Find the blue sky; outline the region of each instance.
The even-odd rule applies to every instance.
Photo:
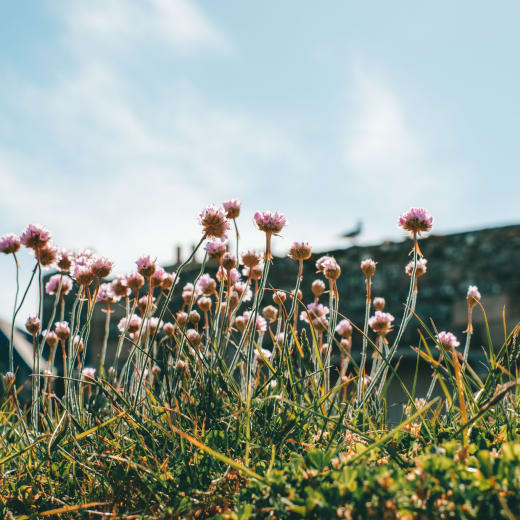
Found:
[[[30,221],[48,225],[58,245],[71,248],[90,247],[115,259],[120,271],[128,270],[136,256],[149,252],[169,263],[176,243],[188,244],[198,239],[197,213],[204,205],[237,196],[245,203],[240,225],[244,245],[262,247],[262,238],[251,223],[255,209],[276,209],[286,213],[290,224],[275,246],[279,254],[287,250],[292,240],[308,240],[317,250],[339,245],[337,234],[362,218],[365,228],[362,240],[369,242],[402,236],[395,226],[398,214],[411,205],[423,205],[434,214],[437,233],[519,221],[519,167],[520,75],[518,63],[520,3],[516,2],[369,2],[233,1],[141,0],[41,1],[20,0],[2,4],[0,23],[0,233],[19,232]],[[5,289],[0,298],[0,315],[4,315],[13,292],[12,267],[7,258],[0,259],[0,281]]]

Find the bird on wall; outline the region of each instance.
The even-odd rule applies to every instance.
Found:
[[[361,220],[358,220],[356,226],[352,229],[340,235],[341,238],[345,238],[350,240],[354,242],[356,237],[357,237],[362,233],[363,225]]]

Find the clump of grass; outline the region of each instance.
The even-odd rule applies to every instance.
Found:
[[[366,317],[361,328],[344,316],[336,283],[342,269],[333,257],[322,257],[315,262],[320,280],[302,280],[302,264],[311,258],[311,247],[302,241],[291,246],[290,257],[299,263],[293,291],[270,287],[271,240],[287,225],[283,215],[266,211],[255,213],[256,226],[265,234],[265,252],[247,251],[238,256],[240,202],[233,199],[220,207],[210,206],[201,212],[202,237],[192,256],[204,245],[205,257],[194,279],[182,279],[190,257],[173,273],[165,273],[148,254],[137,259],[135,272],[104,281],[112,273],[113,263],[88,251],[72,253],[53,247],[49,231],[31,224],[20,237],[10,234],[0,238],[0,252],[13,256],[18,280],[18,253],[22,244],[34,253],[35,263],[27,289],[15,298],[9,352],[10,371],[0,379],[0,510],[6,518],[253,518],[514,518],[520,515],[520,463],[517,328],[506,332],[504,344],[495,348],[489,335],[487,365],[477,369],[470,364],[471,313],[481,300],[476,286],[468,292],[468,325],[463,355],[454,334],[428,326],[415,312],[419,292],[417,279],[427,272],[417,236],[432,229],[432,219],[425,210],[414,208],[401,217],[398,224],[412,234],[413,258],[406,270],[410,277],[409,295],[397,320],[386,311],[383,298],[371,299],[371,283],[377,264],[369,258],[360,265],[366,288]],[[22,402],[13,364],[13,331],[33,281],[39,280],[39,306],[26,325],[33,339],[32,401]],[[415,318],[421,330],[415,350],[435,373],[426,396],[419,396],[400,379],[394,357],[406,327]],[[397,427],[388,422],[386,393],[390,377],[397,379],[408,399]],[[95,308],[105,311],[105,334],[101,345],[94,344],[90,335]],[[108,352],[111,316],[114,309],[123,311],[115,352]],[[303,283],[312,283],[314,301],[306,304],[300,296]],[[85,366],[90,348],[99,352],[99,366]],[[54,299],[50,316],[42,315],[44,293]],[[58,269],[43,289],[42,268]],[[233,223],[236,250],[227,241]],[[75,294],[70,309],[65,304],[65,294]],[[437,384],[444,398],[431,398]],[[361,350],[360,364],[351,351]]]

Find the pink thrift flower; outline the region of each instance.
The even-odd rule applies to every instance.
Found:
[[[228,273],[221,265],[216,273],[216,277],[218,281],[222,283],[222,282],[227,281],[227,277]],[[229,272],[231,279],[231,283],[233,284],[241,280],[241,276],[239,272],[236,268],[232,268]]]
[[[235,219],[236,218],[240,215],[241,205],[240,201],[236,199],[232,199],[228,200],[223,203],[223,207],[226,212],[226,214],[227,218],[231,219]]]
[[[70,329],[68,323],[69,322],[63,321],[59,322],[56,322],[54,326],[56,334],[57,335],[59,339],[64,341],[68,339],[70,335]]]
[[[95,380],[95,376],[96,370],[95,368],[85,367],[82,371],[82,379],[85,380]]]
[[[73,262],[74,266],[90,266],[96,258],[94,252],[88,249],[85,249],[79,252],[73,253]]]
[[[252,298],[252,292],[250,286],[245,282],[238,281],[240,282],[236,282],[233,286],[233,290],[242,298],[242,302],[247,302],[251,300]]]
[[[225,238],[227,232],[230,228],[224,208],[211,205],[201,211],[199,215],[199,222],[203,229],[204,237],[207,238],[213,237],[223,239]]]
[[[441,346],[448,349],[458,347],[460,344],[457,339],[455,335],[450,332],[442,331],[438,333],[438,334],[436,339]]]
[[[126,297],[131,293],[130,289],[128,286],[126,278],[123,276],[117,276],[111,283],[112,288],[112,292],[119,298]]]
[[[373,303],[376,310],[382,311],[384,308],[386,303],[384,298],[382,297],[376,297],[373,299]]]
[[[159,327],[160,330],[163,326],[165,324],[161,321],[160,321],[158,317],[151,317],[153,318],[146,319],[143,325],[145,329],[149,331],[152,335]]]
[[[255,328],[257,332],[265,333],[267,330],[267,323],[265,319],[259,314],[257,314],[256,320],[256,324]],[[252,313],[251,311],[247,311],[243,313],[243,317],[247,323]]]
[[[254,215],[254,219],[257,226],[259,230],[263,231],[270,234],[278,234],[283,228],[287,223],[286,217],[282,214],[278,212],[264,211],[257,211]]]
[[[49,231],[44,227],[40,225],[34,224],[29,224],[25,229],[20,238],[23,245],[28,248],[37,249],[42,247],[50,241],[51,235]]]
[[[65,249],[61,249],[58,254],[57,262],[57,266],[62,272],[66,272],[70,270],[74,259],[73,253]]]
[[[54,274],[56,275],[51,276],[45,286],[45,292],[50,295],[54,295],[60,290],[60,295],[67,295],[71,291],[73,284],[72,280],[69,276],[58,274]],[[60,287],[60,281],[61,283],[61,290]]]
[[[91,270],[90,266],[84,265],[76,265],[72,273],[72,277],[79,285],[83,286],[87,286],[91,284],[94,278],[94,275]]]
[[[27,319],[25,325],[26,330],[32,335],[35,336],[40,331],[41,325],[40,319],[39,319],[37,315],[30,315]]]
[[[291,247],[288,255],[291,259],[299,261],[302,260],[306,260],[310,258],[312,251],[311,246],[306,242],[294,242]]]
[[[16,235],[11,233],[0,237],[0,252],[7,254],[13,254],[17,252],[21,247],[21,243],[20,238]]]
[[[136,272],[132,273],[131,273],[126,276],[126,282],[128,287],[132,290],[136,291],[140,289],[144,284],[144,278],[140,273]]]
[[[252,249],[249,249],[241,254],[241,263],[249,268],[257,266],[262,260],[262,254]]]
[[[380,311],[376,311],[374,315],[368,320],[368,324],[372,330],[376,333],[381,336],[385,336],[392,328],[392,323],[395,319],[393,315]]]
[[[112,303],[120,301],[121,297],[116,295],[113,290],[113,287],[111,283],[104,283],[100,285],[97,296],[96,301],[99,302]]]
[[[341,269],[339,265],[336,260],[332,257],[323,262],[322,267],[323,271],[323,275],[330,281],[334,281],[338,279],[341,274]]]
[[[313,320],[324,317],[329,313],[329,308],[320,303],[311,302],[307,305],[307,309],[302,311],[300,315],[300,320],[308,323]]]
[[[111,273],[114,263],[105,257],[97,257],[91,264],[91,269],[94,276],[100,279],[107,277]]]
[[[206,273],[200,277],[196,284],[197,292],[205,296],[209,296],[216,293],[217,286],[216,282],[210,275]]]
[[[415,275],[417,279],[418,278],[423,275],[426,274],[427,270],[427,259],[423,258],[421,258],[417,260],[417,262]],[[407,275],[412,276],[414,266],[414,262],[410,261],[405,267],[405,271]]]
[[[321,256],[316,262],[316,267],[317,273],[321,273],[323,272],[325,263],[330,262],[328,261],[333,260],[333,258],[329,256]]]
[[[51,267],[56,262],[57,258],[58,252],[57,248],[50,243],[46,243],[46,244],[39,248],[34,250],[34,255],[37,260],[42,267]]]
[[[419,234],[422,232],[428,232],[432,229],[433,223],[433,218],[425,208],[411,208],[409,210],[399,217],[398,226],[414,234]]]
[[[136,260],[137,270],[143,277],[147,278],[153,275],[156,269],[156,262],[157,258],[153,258],[149,255],[143,255]]]
[[[151,287],[153,288],[161,286],[162,284],[163,279],[166,274],[166,272],[161,266],[157,267],[151,278]]]
[[[481,299],[481,295],[479,291],[477,286],[471,285],[468,287],[467,296],[467,300],[470,305],[476,305]]]
[[[226,253],[227,249],[227,240],[216,239],[208,240],[205,246],[205,250],[210,258],[215,259],[219,259]]]
[[[130,334],[137,332],[140,329],[142,321],[140,317],[133,313],[130,317],[125,317],[120,320],[117,327],[120,332],[124,333],[125,329]]]
[[[258,363],[262,363],[264,362],[264,358],[268,361],[270,360],[272,356],[272,352],[266,349],[262,348],[260,349],[261,353],[256,349],[255,349],[254,353],[256,362]]]
[[[336,333],[343,337],[350,337],[352,333],[352,326],[349,320],[347,319],[343,319],[338,323],[336,328],[335,331]]]
[[[376,263],[373,259],[367,258],[361,262],[360,267],[363,273],[367,279],[372,278],[372,277],[375,273],[376,269]]]

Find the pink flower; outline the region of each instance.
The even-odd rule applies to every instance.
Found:
[[[325,284],[322,280],[318,279],[314,280],[311,286],[312,291],[314,295],[314,296],[318,297],[322,295],[326,288]]]
[[[95,376],[96,370],[95,368],[85,367],[82,371],[82,379],[85,380],[95,380]]]
[[[163,325],[163,331],[166,336],[170,337],[174,337],[175,333],[175,325],[174,325],[170,322],[168,322]]]
[[[177,274],[177,273],[170,274],[170,273],[165,272],[164,276],[162,278],[161,284],[161,288],[164,290],[168,290],[178,284],[179,278]]]
[[[265,319],[259,314],[257,314],[256,320],[256,324],[255,328],[257,332],[265,333],[267,330],[267,323]],[[252,312],[250,311],[246,311],[243,313],[243,317],[246,322],[247,322],[252,314]]]
[[[253,249],[249,249],[241,254],[241,263],[249,268],[257,266],[262,260],[262,255]]]
[[[427,270],[427,259],[423,258],[421,258],[417,260],[417,262],[415,276],[417,278],[426,274]],[[406,274],[410,276],[412,276],[414,265],[414,261],[412,260],[406,265],[405,270]]]
[[[119,298],[128,296],[131,292],[128,286],[126,278],[123,276],[118,276],[113,280],[111,284],[112,288],[112,292]]]
[[[32,335],[34,336],[40,331],[41,325],[40,319],[39,319],[37,315],[30,315],[27,319],[25,325],[26,330]]]
[[[141,326],[142,321],[140,317],[133,313],[130,317],[125,317],[120,320],[117,327],[119,331],[124,333],[125,329],[131,334],[137,332]]]
[[[161,267],[157,267],[151,278],[151,287],[154,288],[162,285],[162,283],[163,279],[166,274],[166,271]]]
[[[96,300],[97,302],[101,302],[112,303],[120,301],[121,297],[116,295],[113,290],[113,287],[111,283],[102,283],[99,288]]]
[[[226,212],[227,218],[231,219],[235,219],[236,218],[240,215],[241,205],[240,201],[236,199],[231,199],[229,200],[228,200],[223,203],[223,207]]]
[[[45,292],[50,295],[54,295],[58,292],[60,285],[61,280],[61,286],[60,293],[62,296],[68,294],[72,288],[73,284],[72,280],[69,276],[58,274],[54,274],[56,275],[51,276],[45,286]]]
[[[380,311],[376,311],[374,315],[368,320],[368,324],[372,330],[381,336],[384,336],[391,331],[392,327],[392,323],[395,319],[393,315]]]
[[[459,346],[461,344],[457,340],[456,336],[450,332],[442,331],[438,333],[436,338],[438,343],[443,347],[448,349],[449,348],[454,348]]]
[[[313,320],[319,318],[325,317],[329,312],[329,308],[319,303],[312,302],[307,305],[307,309],[301,312],[300,316],[300,320],[308,323]]]
[[[37,249],[45,245],[51,239],[51,235],[49,231],[44,227],[40,225],[34,224],[29,224],[26,228],[22,234],[20,238],[23,245],[28,248]]]
[[[272,352],[266,349],[262,348],[260,349],[261,353],[256,349],[254,350],[255,359],[258,363],[262,363],[264,362],[264,358],[268,361],[270,360],[272,356]]]
[[[471,285],[468,287],[467,296],[467,300],[470,305],[474,305],[481,301],[481,295],[479,291],[477,286]]]
[[[343,337],[350,337],[352,333],[352,326],[349,320],[347,319],[343,319],[338,323],[336,328],[335,331],[336,333]]]
[[[146,319],[143,325],[145,329],[146,329],[151,333],[153,334],[158,328],[162,328],[164,323],[161,321],[156,317],[151,317],[153,318]]]
[[[20,238],[16,235],[11,233],[0,237],[0,252],[7,254],[14,254],[20,249],[21,243]]]
[[[143,255],[136,260],[137,270],[143,277],[147,278],[153,275],[156,269],[156,262],[157,258],[153,258],[149,255]]]
[[[311,248],[307,242],[294,242],[291,247],[288,255],[291,259],[299,261],[302,260],[306,260],[310,258],[312,252]]]
[[[133,290],[136,291],[141,288],[144,284],[144,278],[140,273],[136,272],[132,273],[131,273],[126,276],[126,282],[128,287]]]
[[[227,232],[230,228],[230,226],[226,216],[226,211],[221,207],[217,207],[212,204],[201,211],[199,215],[199,222],[203,229],[204,237],[208,238],[212,237],[224,239]]]
[[[341,274],[341,269],[339,265],[336,260],[332,256],[322,263],[322,271],[324,276],[330,281],[334,281],[338,279]]]
[[[72,277],[79,285],[83,286],[87,286],[91,284],[94,278],[94,274],[93,274],[90,266],[84,265],[76,265],[72,273]]]
[[[37,260],[42,267],[50,267],[56,262],[57,258],[58,252],[57,248],[50,243],[46,243],[46,244],[34,250],[34,255]]]
[[[419,234],[422,232],[428,232],[432,229],[433,223],[433,218],[425,208],[409,208],[411,209],[399,217],[398,223],[398,227],[400,227],[415,234]]]
[[[227,277],[228,273],[221,265],[216,273],[216,277],[218,281],[222,283],[222,282],[227,281]],[[231,279],[231,283],[233,284],[241,280],[241,276],[239,272],[236,268],[232,268],[229,272]]]
[[[90,249],[85,249],[79,252],[73,253],[73,264],[76,266],[90,266],[95,259],[95,254]]]
[[[321,256],[316,262],[316,267],[317,273],[322,273],[324,269],[324,265],[331,260],[335,260],[332,257],[328,256]]]
[[[367,279],[372,277],[375,273],[376,269],[376,263],[373,259],[367,258],[361,262],[360,267],[363,273]]]
[[[73,253],[65,249],[61,249],[58,255],[57,261],[57,265],[60,270],[64,272],[69,271],[72,265],[74,257]]]
[[[217,286],[216,282],[210,275],[206,273],[206,274],[202,275],[196,283],[197,293],[206,296],[208,296],[216,293]]]
[[[55,328],[56,335],[57,335],[59,339],[64,341],[67,340],[70,335],[70,329],[68,323],[69,322],[63,321],[59,322],[56,322],[54,326]]]
[[[254,215],[254,219],[259,230],[272,234],[278,234],[283,228],[287,223],[286,217],[282,214],[278,212],[264,211],[257,211]]]
[[[53,331],[43,330],[42,335],[45,339],[45,341],[49,346],[51,349],[55,347],[58,342],[58,338],[57,334]]]
[[[250,286],[245,282],[244,282],[238,281],[240,282],[236,282],[233,286],[233,290],[237,292],[240,298],[241,297],[242,298],[242,302],[246,302],[251,300],[252,298],[252,292]]]
[[[207,241],[205,245],[205,250],[210,258],[215,259],[219,259],[226,253],[227,249],[227,240],[216,239],[212,239]]]
[[[92,272],[94,276],[100,279],[107,277],[111,273],[114,263],[105,257],[98,257],[92,262],[91,267]]]
[[[373,299],[373,303],[376,310],[382,311],[384,308],[386,303],[384,298],[382,297],[376,297]]]

